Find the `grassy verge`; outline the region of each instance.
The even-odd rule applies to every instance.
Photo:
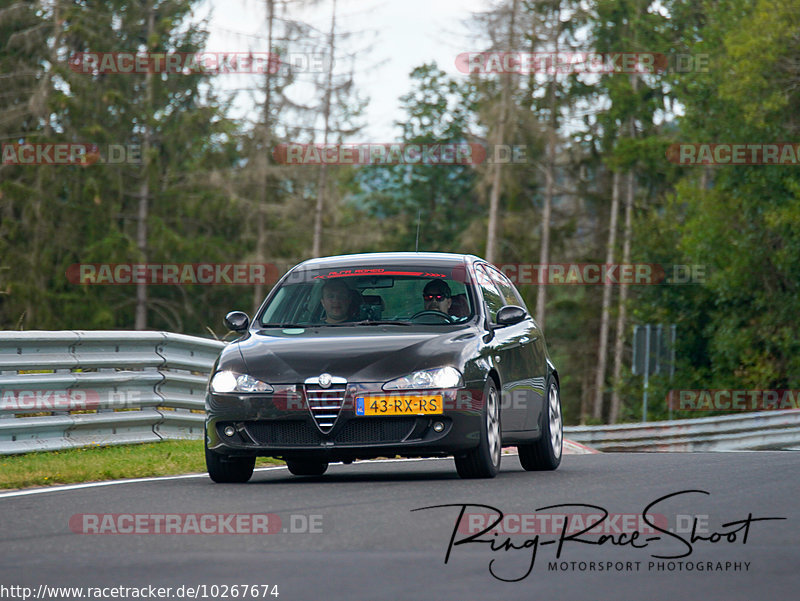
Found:
[[[0,457],[0,489],[12,489],[117,479],[205,472],[203,440],[180,440],[155,443],[85,448],[7,456]],[[257,458],[256,467],[283,463],[269,458]]]

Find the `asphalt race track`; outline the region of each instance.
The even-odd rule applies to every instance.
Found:
[[[567,455],[557,472],[524,473],[515,456],[504,456],[501,474],[494,480],[460,480],[451,460],[391,461],[333,465],[324,477],[296,478],[283,468],[259,470],[248,484],[215,485],[205,476],[160,479],[0,494],[0,583],[30,588],[40,598],[55,598],[40,585],[69,586],[94,587],[172,587],[167,599],[187,598],[191,586],[197,598],[260,598],[285,600],[526,599],[627,600],[650,599],[797,599],[800,586],[800,452],[745,452],[737,453]],[[493,507],[505,514],[503,534],[475,536],[486,541],[454,544],[446,565],[448,546],[478,533]],[[584,524],[596,524],[602,508],[610,514],[599,527],[608,535],[601,545],[597,534],[576,534]],[[658,530],[640,519],[651,502],[672,494],[649,509]],[[278,514],[258,519],[251,516],[220,518],[216,514]],[[243,592],[229,585],[270,585]],[[165,533],[168,519],[185,534]],[[489,505],[465,508],[461,529],[455,527],[463,505]],[[221,534],[196,534],[198,523]],[[200,514],[195,521],[165,514]],[[266,526],[271,533],[244,533]],[[545,511],[543,506],[577,504]],[[411,511],[423,507],[448,504],[453,506]]]

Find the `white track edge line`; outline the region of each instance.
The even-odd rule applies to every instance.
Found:
[[[0,493],[0,499],[23,496],[55,492],[65,492],[90,488],[123,484],[142,483],[158,481],[208,477],[207,472],[202,473],[177,475],[103,481],[99,482],[80,483],[47,487],[28,489]],[[371,463],[382,462],[405,462],[448,459],[446,458],[410,458],[408,459],[394,459],[370,460]],[[286,469],[286,465],[278,466],[256,468],[253,472],[257,472]]]

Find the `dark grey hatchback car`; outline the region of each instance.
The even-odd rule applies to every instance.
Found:
[[[243,334],[224,349],[213,367],[206,398],[206,459],[209,476],[216,482],[245,482],[251,477],[256,455],[283,458],[294,475],[322,475],[330,463],[389,456],[418,457],[453,456],[458,474],[466,478],[494,477],[499,471],[502,446],[516,445],[524,470],[552,470],[559,466],[562,450],[562,420],[558,374],[548,355],[543,335],[512,283],[497,269],[477,256],[433,253],[373,253],[312,259],[293,267],[274,287],[252,320],[237,310],[226,315],[226,326]]]

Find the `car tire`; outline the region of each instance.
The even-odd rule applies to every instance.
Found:
[[[526,471],[539,471],[554,470],[560,465],[563,448],[563,421],[561,409],[560,390],[556,379],[551,374],[548,378],[547,397],[540,416],[540,438],[533,443],[517,445],[519,459],[522,466]]]
[[[329,464],[327,461],[303,460],[291,460],[287,459],[286,464],[288,469],[293,475],[302,476],[320,476],[324,474],[328,468]]]
[[[499,471],[502,451],[500,402],[499,394],[493,379],[489,377],[484,392],[485,403],[483,403],[479,445],[464,454],[454,456],[456,470],[461,478],[494,478]]]
[[[251,477],[254,469],[255,461],[255,456],[247,457],[227,457],[211,450],[206,447],[205,454],[207,470],[210,477],[215,483],[243,483],[248,481]]]

